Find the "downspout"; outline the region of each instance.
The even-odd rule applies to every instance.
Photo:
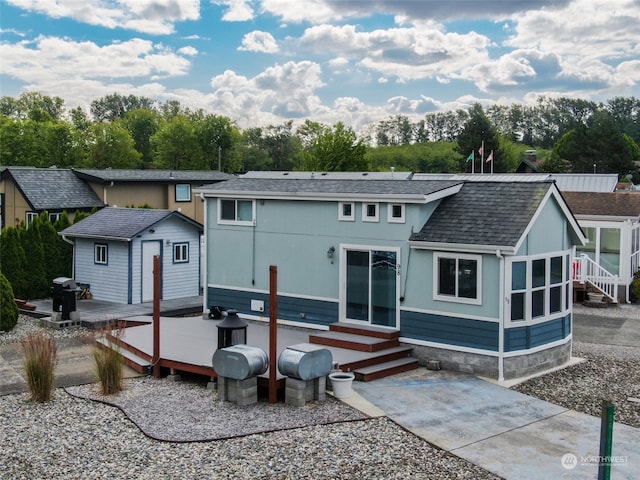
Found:
[[[75,253],[76,255],[75,246],[75,242],[68,239],[65,235],[61,235],[61,237],[65,242],[70,244],[73,248],[72,253],[73,251],[72,259],[73,257],[72,264],[72,270],[71,277],[75,279]]]
[[[114,186],[114,182],[112,180],[109,185],[105,185],[103,188],[103,201],[105,205],[108,205],[107,192],[107,188],[110,188]]]
[[[206,313],[208,306],[208,274],[207,257],[208,247],[207,220],[208,210],[207,208],[208,204],[202,191],[199,195],[201,200],[204,204],[203,223],[204,221],[203,243],[204,247],[200,253],[201,270],[200,275],[203,291],[203,312]]]
[[[499,296],[500,300],[499,305],[499,339],[498,364],[499,382],[504,382],[504,327],[505,323],[504,318],[504,304],[506,300],[505,295],[505,287],[504,283],[505,279],[505,261],[500,249],[496,249],[496,256],[500,261],[500,273],[499,290],[500,288]]]

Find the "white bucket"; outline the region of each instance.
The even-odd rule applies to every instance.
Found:
[[[355,377],[352,372],[334,372],[329,374],[329,376],[333,390],[334,396],[339,399],[346,398],[350,396],[352,392],[352,383]]]

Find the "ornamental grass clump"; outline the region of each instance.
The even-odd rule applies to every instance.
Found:
[[[123,359],[118,346],[117,341],[122,335],[123,327],[109,324],[100,330],[100,336],[106,343],[97,343],[93,352],[93,357],[95,362],[97,375],[101,386],[101,391],[103,395],[110,395],[115,394],[123,390]]]
[[[42,331],[37,331],[27,336],[21,343],[22,350],[24,354],[24,366],[28,388],[31,395],[30,400],[44,403],[51,400],[55,377],[54,373],[57,360],[57,346],[54,338]]]

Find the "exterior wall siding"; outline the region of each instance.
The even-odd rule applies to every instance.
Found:
[[[505,329],[504,339],[505,345],[505,352],[511,352],[529,349],[537,347],[567,338],[571,333],[571,314],[567,316],[553,320],[532,325]]]
[[[129,242],[105,242],[93,239],[76,239],[76,244],[74,256],[74,277],[77,282],[90,284],[93,299],[119,303],[128,303]],[[108,265],[94,264],[94,247],[96,243],[108,244]]]
[[[448,316],[401,310],[401,337],[424,341],[440,343],[447,345],[494,351],[498,351],[498,342],[499,324],[495,322],[476,320],[460,317]]]
[[[301,298],[284,295],[278,295],[278,318],[283,320],[308,323],[312,325],[327,326],[331,323],[338,321],[338,303],[333,301]],[[223,288],[209,287],[208,291],[209,307],[217,306],[236,310],[241,314],[263,316],[269,319],[269,293],[236,290]],[[263,302],[264,312],[251,311],[251,300]]]

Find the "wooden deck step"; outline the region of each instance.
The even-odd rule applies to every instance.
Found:
[[[418,359],[411,357],[405,357],[399,359],[393,360],[383,363],[353,370],[356,380],[361,381],[369,381],[377,379],[418,368]]]
[[[411,347],[403,346],[399,346],[375,352],[367,352],[363,357],[362,353],[356,358],[342,360],[339,364],[339,368],[344,371],[355,371],[355,370],[399,359],[404,359],[410,357],[413,349]]]
[[[126,348],[119,345],[118,350],[123,359],[124,363],[138,373],[148,373],[148,370],[151,365],[150,361],[134,353]],[[97,338],[96,342],[100,348],[113,348],[114,344],[103,338]]]
[[[365,352],[374,352],[398,346],[399,343],[397,339],[387,339],[333,331],[309,335],[309,343],[348,349]]]
[[[336,322],[329,325],[329,330],[339,332],[387,339],[398,339],[401,331],[382,327],[370,325],[360,325],[343,322]]]

